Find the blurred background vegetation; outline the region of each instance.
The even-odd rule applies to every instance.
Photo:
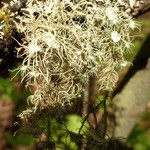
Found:
[[[150,148],[150,99],[148,104],[147,105],[147,109],[146,107],[145,113],[141,119],[141,120],[138,121],[130,135],[127,141],[128,146],[132,149],[135,150],[149,150]],[[141,33],[137,33],[140,34],[134,41],[134,47],[132,55],[127,55],[127,58],[132,61],[134,60],[134,59],[138,54],[143,47],[144,45],[143,45],[146,40],[150,43],[150,13],[148,13],[144,15],[139,17],[137,20],[141,23]],[[148,57],[150,58],[150,49],[149,45],[145,45],[146,46],[148,51],[144,54],[147,55],[146,57],[145,55],[146,59]],[[142,52],[144,53],[144,51]]]

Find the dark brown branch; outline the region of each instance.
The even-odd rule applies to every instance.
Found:
[[[136,17],[140,16],[149,11],[150,11],[150,0],[136,0],[134,3],[134,0],[129,0],[131,9],[131,14],[135,17]]]

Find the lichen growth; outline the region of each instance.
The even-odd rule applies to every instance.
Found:
[[[7,40],[10,36],[12,32],[11,22],[10,11],[8,8],[4,8],[0,9],[0,39],[3,40]]]
[[[129,12],[125,11],[129,6],[127,0],[98,0],[94,1],[86,0],[47,0],[43,1],[37,0],[28,0],[26,6],[22,11],[23,15],[17,17],[20,22],[16,22],[18,30],[25,34],[25,38],[23,38],[19,48],[17,48],[19,58],[20,57],[25,56],[22,64],[18,69],[22,75],[22,79],[27,81],[26,84],[27,87],[36,86],[35,92],[28,98],[28,102],[32,104],[30,111],[25,111],[19,116],[23,118],[31,112],[36,112],[37,109],[44,109],[50,107],[54,107],[61,104],[62,108],[74,103],[75,99],[81,96],[81,94],[84,90],[84,85],[89,81],[89,77],[94,74],[98,77],[99,91],[111,91],[115,86],[115,84],[118,80],[118,75],[117,71],[124,67],[122,64],[128,63],[124,59],[124,53],[131,49],[132,44],[131,44],[133,37],[130,36],[130,32],[137,27],[132,18]]]

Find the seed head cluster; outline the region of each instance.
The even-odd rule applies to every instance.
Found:
[[[35,92],[28,98],[28,102],[32,104],[33,107],[25,111],[21,115],[21,117],[26,117],[29,113],[34,112],[40,107],[40,109],[44,109],[50,106],[54,107],[58,105],[65,106],[71,105],[81,94],[84,90],[84,86],[89,80],[90,76],[96,75],[98,79],[99,91],[113,90],[118,79],[118,75],[117,71],[125,66],[121,64],[128,64],[124,59],[124,53],[131,49],[132,43],[131,45],[132,38],[130,35],[131,30],[137,27],[137,25],[132,18],[129,12],[125,11],[128,7],[128,0],[53,0],[27,0],[26,8],[22,9],[22,15],[18,17],[17,27],[21,33],[24,33],[25,37],[23,38],[19,48],[17,48],[19,58],[25,56],[22,65],[18,68],[22,75],[22,79],[27,81],[26,83],[27,87],[36,86]]]

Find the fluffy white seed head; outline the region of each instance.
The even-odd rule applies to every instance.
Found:
[[[133,30],[134,30],[136,26],[134,21],[132,20],[130,20],[129,25],[129,27]]]
[[[121,36],[118,32],[114,31],[112,32],[111,33],[111,39],[114,40],[112,41],[116,43],[120,41],[121,40]]]
[[[34,44],[30,44],[28,47],[28,51],[29,55],[32,55],[37,52],[40,51],[40,47],[38,45]]]
[[[111,22],[112,20],[112,23],[116,24],[117,22],[117,17],[115,13],[115,9],[114,11],[113,7],[109,7],[107,8],[106,9],[106,15]]]

